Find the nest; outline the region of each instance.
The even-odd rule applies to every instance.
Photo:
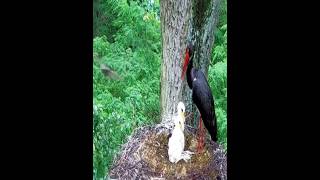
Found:
[[[148,126],[137,129],[129,139],[129,140],[122,148],[122,149],[116,158],[110,170],[108,179],[223,179],[223,180],[227,179],[227,155],[224,151],[221,145],[213,142],[206,138],[204,150],[198,154],[193,154],[191,158],[188,162],[181,160],[175,164],[170,162],[168,156],[168,140],[169,129],[160,125],[155,126]],[[197,142],[196,135],[196,129],[186,125],[185,134],[186,142],[185,149],[196,153],[196,146]]]

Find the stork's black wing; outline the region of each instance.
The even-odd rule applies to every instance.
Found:
[[[202,71],[196,69],[195,74],[195,78],[197,79],[193,79],[192,86],[193,86],[192,93],[192,97],[193,101],[196,105],[201,114],[204,124],[210,134],[213,141],[217,141],[217,126],[215,112],[214,102],[210,87],[205,76]]]

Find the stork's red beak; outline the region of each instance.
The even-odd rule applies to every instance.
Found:
[[[186,49],[186,53],[183,66],[181,77],[182,80],[184,80],[185,73],[189,62],[189,57],[190,59],[189,54],[189,49]]]

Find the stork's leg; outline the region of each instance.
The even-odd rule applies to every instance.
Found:
[[[198,123],[198,140],[197,147],[197,151],[199,154],[201,150],[201,146],[202,142],[201,144],[202,137],[201,139],[202,134],[201,136],[202,131],[201,133],[202,126],[201,115],[200,116]]]
[[[200,151],[202,151],[204,147],[204,129],[202,125],[202,118],[200,115],[200,123],[201,121],[200,132],[201,132],[200,135],[201,140],[200,141]]]
[[[204,141],[202,123],[202,118],[200,113],[199,125],[198,130],[198,138],[197,151],[198,153],[202,152],[204,145]]]

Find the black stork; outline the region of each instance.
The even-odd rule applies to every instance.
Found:
[[[181,78],[184,79],[185,71],[187,78],[187,83],[190,89],[192,89],[192,98],[193,102],[197,107],[200,113],[199,126],[198,128],[200,129],[198,142],[197,151],[202,151],[204,145],[203,136],[204,136],[202,126],[202,120],[211,137],[212,141],[217,142],[217,124],[213,97],[207,80],[203,72],[200,70],[193,67],[193,48],[191,43],[186,49],[186,55],[184,61]]]

